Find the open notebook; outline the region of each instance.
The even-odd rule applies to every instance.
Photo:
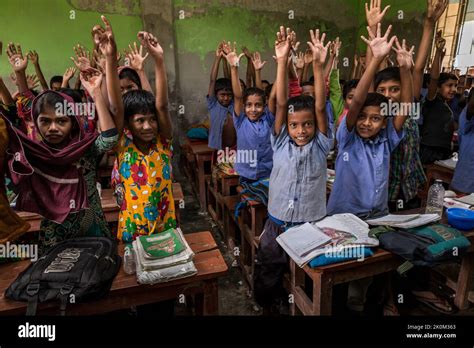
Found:
[[[378,246],[378,240],[368,236],[369,228],[366,223],[352,214],[337,214],[325,218],[315,223],[308,223],[295,227],[289,229],[277,237],[277,241],[298,266],[303,267],[314,258],[320,255],[336,250],[340,250],[344,248],[351,248],[355,246]]]

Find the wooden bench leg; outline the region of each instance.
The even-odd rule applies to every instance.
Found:
[[[454,303],[460,310],[468,309],[469,305],[468,296],[469,294],[471,282],[473,278],[474,268],[474,253],[469,253],[463,257],[459,274],[458,279],[457,286]]]
[[[213,279],[205,282],[204,301],[204,315],[218,315],[218,288],[217,279]]]
[[[198,175],[199,193],[199,197],[201,208],[201,209],[206,210],[206,191],[205,178],[205,174],[204,161],[203,161],[199,159],[198,162]]]
[[[333,287],[332,280],[331,276],[323,273],[318,273],[313,280],[313,315],[331,315],[332,309],[332,293]]]
[[[290,259],[290,291],[293,298],[291,302],[290,303],[290,315],[295,316],[297,312],[297,308],[295,298],[295,293],[296,288],[302,286],[304,283],[304,271],[298,267],[294,261]]]

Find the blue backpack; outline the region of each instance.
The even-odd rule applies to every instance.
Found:
[[[459,261],[469,248],[471,244],[467,238],[457,229],[438,223],[410,229],[401,229],[381,234],[379,238],[380,246],[384,249],[394,253],[409,261],[406,265],[408,268],[400,270],[402,273],[415,265],[432,267],[444,263]]]

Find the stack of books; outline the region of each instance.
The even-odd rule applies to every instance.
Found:
[[[142,284],[152,284],[165,282],[180,278],[191,276],[198,272],[193,262],[194,253],[189,246],[184,237],[182,231],[179,229],[170,229],[161,233],[147,236],[140,236],[133,242],[133,246],[136,262],[136,273],[138,282]]]

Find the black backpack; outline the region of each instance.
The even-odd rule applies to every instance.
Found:
[[[104,237],[80,237],[63,241],[51,248],[40,258],[21,273],[5,292],[5,296],[10,299],[20,301],[28,301],[27,315],[35,315],[37,303],[60,299],[60,314],[64,315],[69,296],[74,295],[74,302],[97,299],[105,295],[110,289],[113,281],[121,266],[121,259],[117,252],[117,243],[111,239]]]

